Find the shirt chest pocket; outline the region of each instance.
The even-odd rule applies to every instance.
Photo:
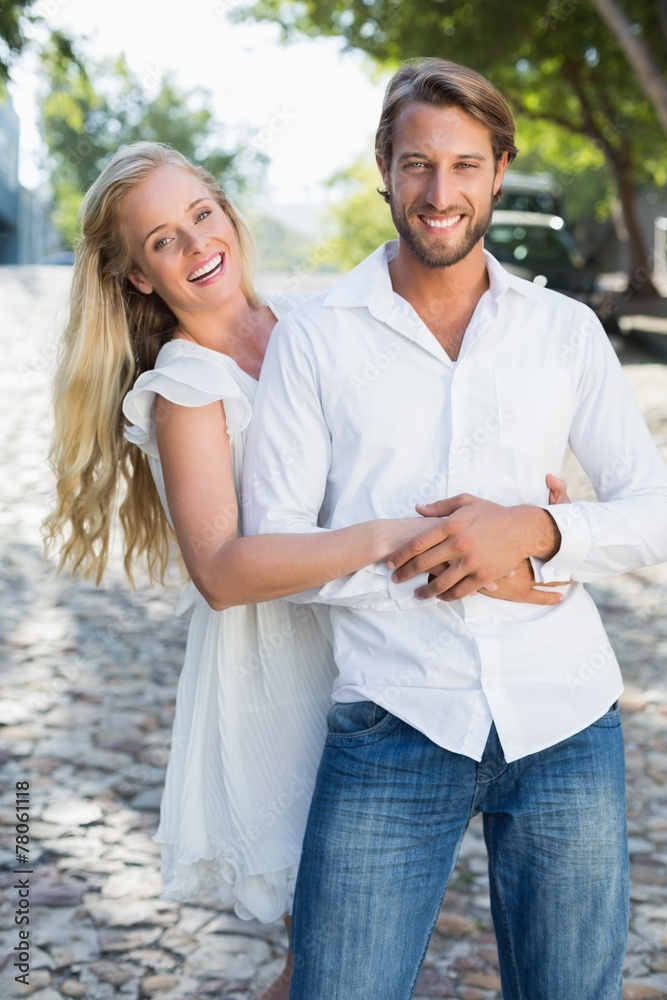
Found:
[[[495,374],[500,442],[508,447],[531,456],[536,456],[558,447],[564,447],[568,436],[571,399],[571,377],[569,371],[557,369],[515,369],[511,370],[497,370]]]

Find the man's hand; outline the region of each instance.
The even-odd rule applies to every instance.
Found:
[[[388,565],[396,570],[393,575],[394,582],[400,582],[436,568],[440,571],[436,577],[415,592],[415,596],[425,599],[441,595],[445,601],[458,600],[511,573],[528,555],[549,559],[559,550],[560,534],[554,520],[541,508],[525,505],[507,507],[466,494],[416,508],[424,516],[436,516],[443,519],[393,554]]]
[[[532,565],[528,558],[517,567],[516,571],[498,581],[492,591],[486,588],[481,588],[480,593],[491,598],[538,605],[550,605],[560,603],[562,596],[555,588],[571,585],[571,580],[536,585]],[[549,504],[570,503],[566,481],[550,474],[546,475],[546,483],[549,488]]]

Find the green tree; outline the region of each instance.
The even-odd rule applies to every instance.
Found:
[[[198,88],[185,93],[168,77],[161,79],[146,77],[141,81],[133,74],[122,57],[87,70],[81,61],[68,59],[57,49],[50,48],[44,59],[48,87],[41,100],[42,131],[47,150],[47,165],[54,196],[56,224],[70,245],[78,235],[78,210],[83,194],[97,176],[104,163],[121,145],[142,139],[166,142],[210,171],[234,198],[259,179],[267,158],[249,147],[222,145],[220,139],[225,129],[213,118],[208,91]]]
[[[335,231],[337,249],[335,262],[341,270],[349,270],[384,242],[396,238],[396,231],[393,225],[388,205],[376,192],[381,179],[375,163],[369,158],[360,157],[352,166],[339,172],[331,178],[330,185],[341,193],[341,201],[331,207],[325,220]]]
[[[614,0],[592,0],[593,5],[608,28],[615,36],[647,98],[652,104],[665,132],[667,132],[667,83],[646,42],[632,31],[633,26],[620,5]],[[664,13],[664,4],[661,4],[661,13]]]
[[[252,209],[246,216],[256,241],[259,268],[260,272],[293,272],[302,266],[315,251],[315,242],[312,238],[294,229],[270,215],[270,211]]]
[[[302,0],[298,5],[281,0],[256,0],[242,15],[281,23],[286,37],[298,32],[342,36],[349,46],[365,51],[382,67],[394,68],[406,58],[434,55],[470,64],[493,81],[506,94],[520,117],[584,140],[601,154],[614,185],[629,238],[631,281],[636,293],[654,293],[646,265],[650,255],[639,222],[635,187],[648,179],[659,182],[650,170],[664,158],[664,144],[656,115],[611,32],[588,3],[572,0],[519,0],[510,6],[501,0],[325,0]],[[663,71],[667,65],[658,5],[652,0],[632,0],[632,29],[643,38],[657,66]]]
[[[6,83],[10,61],[21,52],[26,43],[25,28],[25,18],[33,0],[0,0],[0,80]]]
[[[0,0],[0,92],[4,89],[12,62],[27,48],[32,44],[34,29],[45,23],[40,13],[40,4],[32,0]],[[70,40],[61,32],[51,32],[51,44],[60,50],[61,54],[69,59],[74,58]]]

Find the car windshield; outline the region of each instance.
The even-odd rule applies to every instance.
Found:
[[[561,207],[557,198],[549,192],[518,190],[503,189],[502,201],[499,207],[505,210],[528,212],[533,212],[558,215],[561,211]]]
[[[493,223],[485,240],[485,245],[500,262],[519,264],[525,262],[531,266],[544,265],[568,268],[580,268],[584,262],[573,241],[568,240],[566,233],[547,226],[526,226],[502,223]]]

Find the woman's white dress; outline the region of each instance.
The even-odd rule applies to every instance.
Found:
[[[273,921],[290,911],[303,834],[325,732],[335,669],[329,644],[310,607],[275,601],[214,612],[190,583],[188,589],[194,603],[183,669],[179,680],[172,743],[156,840],[162,844],[162,868],[166,896],[183,901],[212,896],[224,904],[233,903],[239,917]],[[161,499],[168,514],[162,473],[156,444],[154,416],[156,394],[181,405],[202,406],[217,400],[224,402],[236,489],[242,510],[241,477],[244,448],[257,382],[227,356],[184,340],[173,340],[162,347],[153,370],[142,374],[123,403],[124,414],[130,422],[125,435],[146,452]],[[288,295],[271,298],[268,304],[278,317],[295,304]]]

